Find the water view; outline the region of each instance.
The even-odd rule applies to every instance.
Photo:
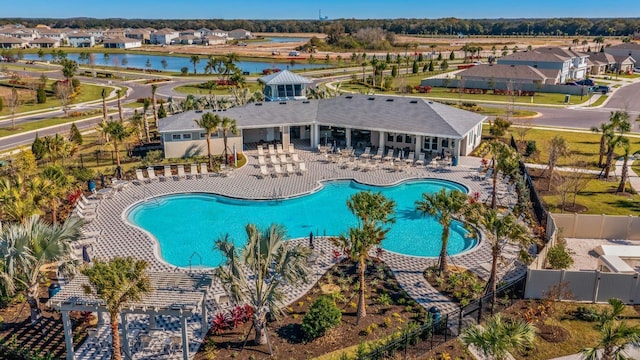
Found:
[[[305,42],[309,41],[310,38],[306,37],[305,38],[297,37],[266,37],[265,36],[264,41],[258,41],[255,43],[282,43]]]
[[[111,66],[115,67],[160,70],[179,72],[182,67],[187,67],[190,73],[193,72],[193,65],[190,61],[189,57],[149,55],[143,54],[112,54],[94,53],[94,64],[100,66]],[[310,64],[305,61],[293,64],[288,63],[249,61],[238,61],[235,63],[242,71],[254,73],[261,73],[265,69],[278,68],[282,70],[293,70],[316,69],[330,67],[325,64]],[[196,66],[198,73],[203,73],[207,61],[205,55],[200,55],[201,60]],[[79,61],[79,53],[68,53],[67,58],[77,61],[83,65],[87,65],[88,61]],[[24,54],[25,60],[40,60],[37,54]],[[52,61],[52,55],[46,54],[44,60]],[[163,58],[166,62],[166,69],[162,63]],[[147,66],[147,59],[151,66]]]

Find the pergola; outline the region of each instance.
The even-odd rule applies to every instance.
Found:
[[[189,342],[187,330],[187,319],[201,312],[201,319],[202,329],[205,334],[208,329],[208,322],[207,309],[205,303],[212,281],[211,275],[203,273],[165,272],[151,272],[149,275],[153,290],[139,302],[124,305],[120,314],[121,320],[121,336],[122,348],[127,358],[131,358],[131,351],[127,337],[127,314],[144,314],[150,316],[150,327],[155,326],[155,315],[166,315],[179,318],[182,337],[183,360],[187,360],[189,355]],[[107,310],[103,302],[92,294],[86,294],[83,286],[89,284],[86,275],[77,275],[70,283],[63,286],[61,291],[49,300],[49,304],[54,308],[61,311],[67,352],[66,359],[71,360],[75,359],[72,337],[72,328],[69,315],[69,311],[82,311],[97,312],[99,321]]]

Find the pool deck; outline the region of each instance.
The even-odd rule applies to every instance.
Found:
[[[462,184],[468,188],[470,195],[478,191],[481,200],[487,198],[491,183],[473,179],[481,159],[473,157],[461,157],[457,166],[451,167],[445,172],[434,172],[424,167],[408,167],[401,171],[393,171],[381,168],[365,172],[354,170],[352,166],[329,162],[324,155],[304,150],[296,150],[309,170],[300,175],[261,178],[255,151],[246,151],[248,162],[246,166],[232,171],[227,177],[215,176],[193,179],[158,181],[148,184],[131,184],[109,198],[103,199],[97,209],[97,218],[84,226],[87,231],[102,231],[94,246],[92,256],[106,259],[118,256],[131,256],[149,261],[151,271],[206,271],[210,269],[199,269],[177,268],[160,260],[158,256],[157,243],[143,231],[125,222],[124,213],[131,205],[161,195],[190,192],[209,192],[238,198],[263,199],[294,196],[314,191],[319,187],[322,180],[341,179],[353,179],[359,182],[372,185],[391,185],[411,178],[433,178],[449,180]],[[391,269],[402,287],[419,303],[426,308],[436,305],[444,314],[457,309],[457,305],[434,289],[423,277],[424,268],[437,264],[437,259],[406,256],[385,251],[381,257]],[[306,293],[317,279],[333,265],[333,245],[320,237],[315,243],[319,258],[312,267],[313,281],[305,286],[285,289],[287,303],[291,303]],[[477,247],[464,253],[450,257],[450,264],[466,267],[487,280],[491,264],[490,248],[482,241]],[[527,269],[516,261],[517,249],[511,248],[503,251],[503,263],[499,265],[500,278],[506,281],[517,278]],[[195,353],[203,338],[197,316],[189,321],[191,356]],[[77,359],[93,359],[108,358],[109,354],[83,345],[76,351]],[[215,282],[207,305],[211,315],[219,309],[215,299],[225,292],[219,283]],[[159,317],[158,323],[169,331],[178,333],[177,322]],[[148,324],[148,320],[140,316],[129,315],[129,322]],[[515,202],[515,194],[510,194],[502,200],[504,207]],[[99,327],[104,336],[110,332],[108,326]],[[148,358],[148,354],[135,353],[134,358]],[[224,229],[213,231],[212,238],[216,238]],[[163,355],[155,358],[179,358],[179,356]],[[307,244],[306,239],[290,240]]]

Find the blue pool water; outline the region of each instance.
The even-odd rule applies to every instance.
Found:
[[[442,188],[466,191],[464,187],[455,183],[437,180],[414,180],[388,187],[367,186],[351,181],[334,181],[325,183],[321,190],[312,194],[285,200],[274,201],[240,200],[209,194],[183,194],[162,196],[136,205],[126,214],[129,221],[151,233],[158,241],[162,258],[168,263],[178,266],[218,266],[223,260],[218,251],[212,250],[214,241],[224,234],[229,233],[234,242],[241,246],[247,240],[244,228],[247,223],[254,223],[262,227],[275,223],[284,224],[290,238],[308,237],[310,232],[319,235],[338,235],[357,223],[356,218],[347,210],[346,201],[351,195],[362,190],[380,191],[387,197],[396,201],[396,219],[382,244],[384,249],[401,254],[426,257],[438,257],[440,249],[442,228],[435,218],[421,216],[415,209],[415,201],[420,199],[423,192],[437,192]],[[467,233],[461,223],[453,222],[448,245],[448,254],[456,254],[476,246],[477,239],[464,237]]]

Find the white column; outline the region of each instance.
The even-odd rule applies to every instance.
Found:
[[[385,145],[385,139],[386,133],[384,131],[380,131],[379,134],[379,147],[383,149],[384,149]]]
[[[319,126],[318,124],[312,124],[311,126],[311,130],[312,138],[311,145],[312,149],[317,149],[318,146],[320,141]]]
[[[346,146],[349,147],[351,146],[351,129],[349,128],[345,128],[345,134],[346,142]]]
[[[187,331],[187,321],[186,316],[185,318],[182,314],[180,318],[181,322],[182,338],[183,356],[183,360],[189,360],[189,341]]]
[[[67,310],[62,310],[62,319],[65,339],[66,351],[66,360],[75,360],[75,355],[73,346],[72,327],[69,315]]]
[[[455,145],[454,156],[459,157],[460,155],[460,150],[462,141],[466,139],[453,139],[451,140],[455,141]]]
[[[97,314],[98,325],[103,325],[104,323],[104,312],[100,311],[98,311]]]
[[[417,153],[418,153],[422,152],[422,148],[424,140],[424,137],[421,135],[416,135],[415,138],[416,138],[415,151]]]

